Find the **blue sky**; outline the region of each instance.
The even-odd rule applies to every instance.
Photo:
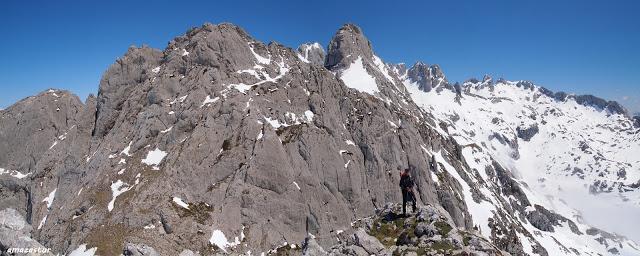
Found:
[[[126,52],[128,46],[146,44],[156,48],[164,48],[169,40],[185,32],[188,28],[208,22],[231,22],[241,26],[257,39],[265,42],[274,41],[293,47],[303,42],[318,41],[326,46],[332,35],[343,23],[352,22],[360,26],[371,41],[377,54],[386,61],[412,63],[419,60],[432,64],[440,64],[450,81],[461,81],[486,74],[513,80],[530,80],[551,89],[581,94],[591,94],[618,101],[633,111],[640,111],[640,17],[640,1],[384,1],[353,1],[347,4],[340,1],[228,1],[104,1],[99,4],[89,1],[20,1],[4,1],[0,13],[0,48],[3,52],[0,62],[0,107],[6,107],[20,99],[51,87],[71,90],[84,99],[90,93],[96,93],[101,75],[111,63]]]

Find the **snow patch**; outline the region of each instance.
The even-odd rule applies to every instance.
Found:
[[[227,86],[227,89],[235,89],[239,91],[244,94],[254,86],[256,86],[264,83],[269,82],[275,83],[284,76],[286,75],[289,70],[289,67],[283,62],[285,61],[282,61],[278,63],[278,65],[279,71],[278,76],[272,78],[267,72],[260,71],[260,72],[265,78],[265,79],[250,85],[242,83],[236,84],[231,84]],[[262,69],[261,65],[256,67],[258,67]],[[226,98],[226,94],[222,95]],[[245,70],[241,72],[246,72],[246,70]],[[254,72],[258,72],[256,71],[254,70]]]
[[[239,244],[240,244],[240,238],[236,237],[234,242],[229,242],[223,232],[219,230],[214,230],[210,239],[209,240],[210,244],[215,245],[226,253],[227,253],[227,248],[229,247],[233,247]]]
[[[253,76],[257,79],[261,79],[259,74],[256,69],[249,69],[245,70],[240,70],[235,72],[238,74],[247,73]],[[257,65],[253,68],[258,68],[260,69],[264,67]]]
[[[130,153],[131,146],[132,144],[132,140],[128,145],[128,146],[124,148],[122,152],[119,154],[123,154],[127,156],[131,156]]]
[[[123,193],[131,189],[132,188],[127,186],[129,185],[125,183],[120,180],[115,181],[117,182],[111,184],[112,195],[112,199],[111,200],[108,204],[108,210],[109,212],[113,210],[114,204],[117,197]]]
[[[43,227],[46,222],[48,215],[49,214],[45,215],[41,221],[40,222],[37,229],[39,230]]]
[[[286,124],[280,123],[280,121],[279,120],[270,118],[271,117],[264,117],[265,121],[271,125],[274,129],[277,129],[283,126],[285,127],[289,126],[285,123]]]
[[[254,56],[259,64],[270,64],[271,60],[270,59],[270,55],[269,58],[265,58],[257,54],[254,49],[252,45],[249,42],[249,47],[251,52]]]
[[[51,149],[58,144],[58,141],[57,140],[55,141],[54,142],[49,148],[49,151]]]
[[[173,202],[180,206],[181,207],[187,209],[189,209],[189,205],[182,200],[182,199],[177,197],[173,197]]]
[[[173,126],[170,127],[164,130],[163,130],[159,132],[163,134],[168,132],[172,130]]]
[[[186,95],[181,97],[180,97],[173,100],[174,101],[169,102],[169,106],[173,105],[179,102],[179,103],[183,103],[185,99],[186,99],[188,95]]]
[[[95,247],[88,249],[86,248],[86,244],[81,244],[81,245],[69,254],[69,256],[94,256],[97,250],[97,247]]]
[[[135,181],[135,185],[139,184],[139,181],[141,177],[141,173],[139,173],[135,176],[136,180]]]
[[[242,83],[238,83],[240,84],[231,84],[226,87],[230,89],[235,89],[244,94],[251,89],[254,85],[249,85]]]
[[[160,164],[163,159],[167,154],[167,153],[157,148],[155,150],[149,151],[145,159],[142,160],[142,164],[143,163],[149,166],[153,166],[154,170],[158,170],[157,166]]]
[[[362,57],[358,57],[355,62],[350,65],[347,69],[342,72],[340,79],[344,82],[347,87],[353,88],[361,92],[368,93],[372,95],[379,91],[374,77],[369,74],[365,68],[363,64]]]
[[[47,204],[47,208],[50,209],[56,194],[57,188],[52,191],[51,191],[47,197],[42,200],[42,202],[46,202]]]
[[[211,98],[208,94],[205,99],[201,105],[200,108],[201,108],[210,103],[214,103],[219,100],[219,97]]]
[[[0,168],[0,175],[8,174],[13,177],[18,179],[22,179],[26,177],[32,173],[30,173],[24,174],[18,171],[14,170],[9,170],[2,168]]]
[[[376,66],[379,70],[385,77],[386,79],[394,85],[395,85],[395,83],[392,77],[390,76],[389,71],[386,66],[383,62],[378,56],[374,55],[373,57],[373,61]]]
[[[304,113],[304,114],[306,118],[307,122],[309,122],[313,121],[314,115],[314,113],[310,110],[306,110]]]

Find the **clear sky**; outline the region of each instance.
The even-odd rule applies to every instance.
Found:
[[[293,47],[307,41],[317,41],[326,46],[334,32],[344,23],[351,22],[360,26],[371,41],[377,54],[388,62],[403,62],[411,64],[418,60],[433,64],[440,64],[450,81],[461,81],[486,74],[511,80],[531,80],[550,89],[582,94],[591,94],[620,102],[634,112],[640,112],[640,1],[546,1],[350,1],[221,1],[101,1],[30,1],[7,0],[0,9],[0,108],[4,108],[18,100],[51,87],[71,90],[84,99],[89,93],[96,93],[101,75],[114,60],[124,54],[129,46],[145,44],[162,49],[174,37],[184,33],[188,28],[208,22],[231,22],[241,26],[254,37],[264,42],[275,41]]]

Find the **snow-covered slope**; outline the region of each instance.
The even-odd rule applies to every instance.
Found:
[[[403,80],[415,103],[435,116],[441,124],[464,148],[462,152],[472,168],[482,175],[486,166],[491,166],[492,158],[514,175],[532,205],[540,205],[573,221],[583,235],[577,234],[565,226],[552,232],[542,232],[526,221],[522,221],[524,227],[553,255],[572,254],[569,250],[563,250],[561,244],[568,248],[574,248],[581,252],[611,254],[617,252],[627,255],[638,255],[637,245],[622,238],[616,238],[617,242],[603,242],[602,237],[614,237],[609,234],[596,234],[595,227],[625,235],[636,240],[640,237],[637,225],[630,225],[629,221],[640,216],[640,156],[640,134],[630,118],[622,114],[591,106],[586,106],[569,97],[564,100],[558,100],[545,89],[527,82],[501,81],[494,85],[489,77],[481,81],[466,82],[462,87],[463,92],[457,93],[453,90],[423,91],[418,83],[409,78]],[[468,204],[476,223],[486,223],[487,214],[473,214],[473,204]],[[486,184],[490,186],[491,180],[483,180]],[[613,249],[612,244],[617,244],[619,248]]]

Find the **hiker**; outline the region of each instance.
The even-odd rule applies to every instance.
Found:
[[[409,201],[413,202],[412,203],[412,212],[415,212],[416,208],[416,198],[413,189],[414,183],[413,179],[410,174],[409,169],[405,169],[404,171],[401,171],[400,176],[400,187],[402,191],[403,207],[403,215],[406,215],[406,203]]]

